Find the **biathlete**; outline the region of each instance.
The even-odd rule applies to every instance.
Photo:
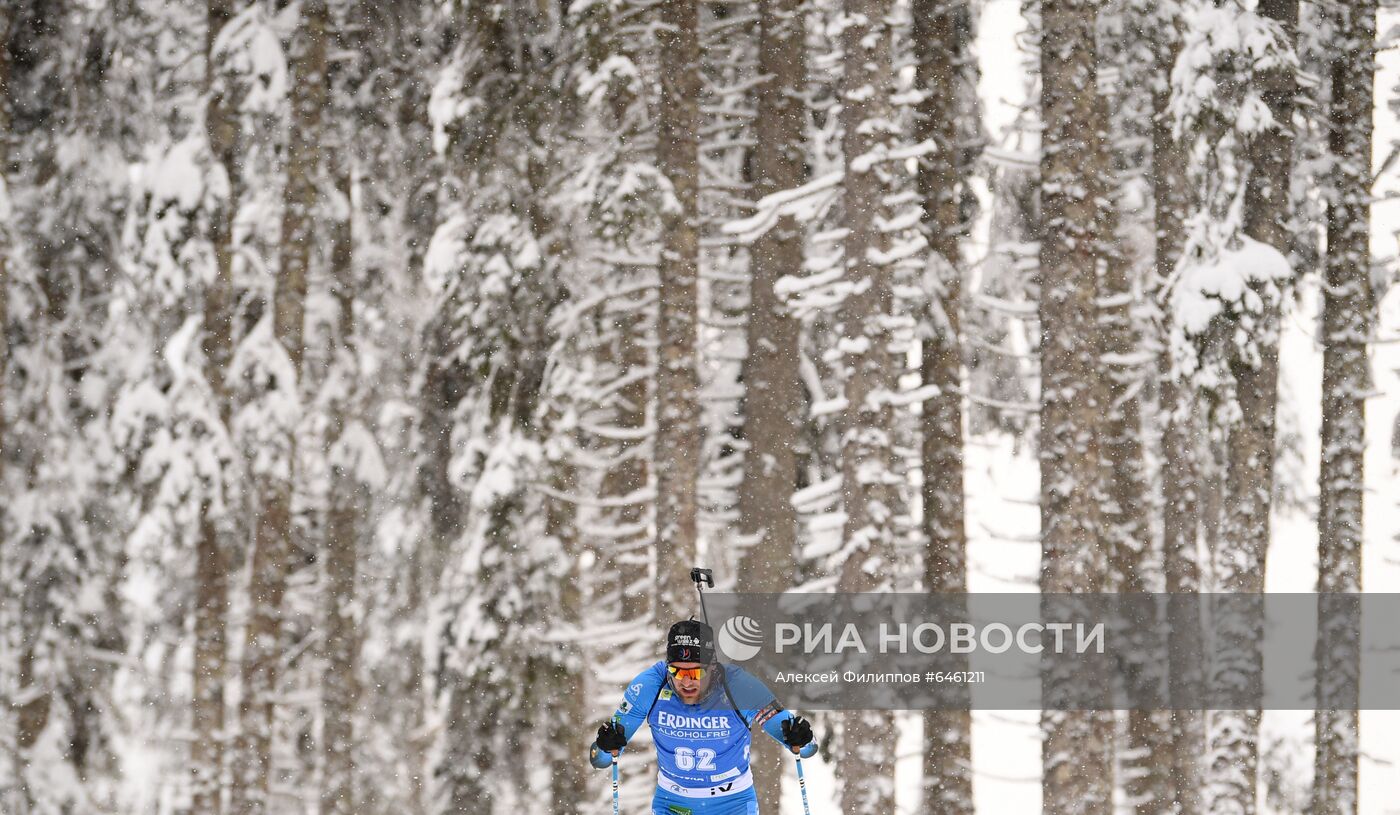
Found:
[[[612,719],[600,726],[590,752],[590,763],[597,768],[609,767],[644,722],[651,726],[657,757],[657,785],[652,804],[653,815],[755,815],[759,812],[750,765],[751,728],[758,727],[793,753],[805,759],[817,753],[810,723],[784,709],[761,681],[737,666],[720,664],[715,658],[713,629],[702,621],[686,620],[671,626],[667,638],[666,659],[647,668],[632,681]]]

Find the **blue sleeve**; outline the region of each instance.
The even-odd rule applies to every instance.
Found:
[[[613,714],[612,720],[622,724],[626,738],[629,742],[645,721],[652,705],[665,681],[666,677],[664,662],[657,662],[636,676],[629,684],[624,694],[623,700]],[[613,757],[608,753],[598,749],[595,743],[590,746],[590,763],[596,768],[605,768],[611,765]]]
[[[761,726],[764,731],[787,750],[783,739],[782,722],[794,719],[794,713],[783,708],[774,695],[760,679],[736,666],[726,666],[728,680],[735,702],[751,726]],[[802,749],[800,757],[807,758],[816,753],[816,745],[813,741]]]

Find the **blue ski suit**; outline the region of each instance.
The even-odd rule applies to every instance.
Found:
[[[653,815],[758,815],[758,805],[749,763],[752,727],[759,726],[782,745],[782,722],[794,718],[791,712],[783,709],[766,686],[758,679],[735,665],[720,665],[704,696],[693,705],[684,703],[672,689],[664,660],[648,667],[631,682],[613,719],[621,724],[629,742],[644,721],[651,726],[657,757],[657,787],[652,806]],[[599,769],[610,766],[614,758],[594,745],[590,752],[590,763]],[[818,749],[814,742],[803,747],[801,757],[810,757]]]

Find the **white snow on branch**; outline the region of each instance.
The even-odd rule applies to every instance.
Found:
[[[751,217],[726,223],[722,228],[723,233],[738,236],[738,242],[749,245],[768,231],[784,216],[791,216],[800,222],[809,221],[825,210],[839,192],[843,176],[842,172],[832,172],[819,177],[801,186],[771,194],[759,200],[756,205],[756,211]]]
[[[821,507],[829,505],[833,501],[839,499],[842,480],[841,475],[836,475],[794,492],[791,498],[791,503],[800,512],[811,512]]]
[[[619,54],[615,54],[608,57],[600,63],[596,71],[583,70],[580,77],[577,92],[580,97],[587,99],[590,106],[597,107],[602,105],[610,88],[620,87],[634,88],[642,83],[639,70],[630,58]]]
[[[285,99],[289,85],[287,59],[282,47],[282,36],[279,29],[286,27],[286,20],[268,16],[259,4],[253,4],[222,26],[213,46],[214,54],[228,69],[241,76],[246,85],[241,107],[246,112],[274,113]]]
[[[463,62],[460,56],[448,63],[441,71],[429,97],[428,111],[433,133],[433,147],[438,154],[442,155],[449,145],[448,129],[456,122],[468,118],[480,104],[480,100],[463,94],[465,75]]]
[[[1276,284],[1292,277],[1292,269],[1287,259],[1277,249],[1242,235],[1237,248],[1222,248],[1214,259],[1183,266],[1171,294],[1171,307],[1177,323],[1187,335],[1204,334],[1212,321],[1228,307],[1237,312],[1259,313],[1265,304],[1253,284]]]
[[[973,296],[973,302],[990,310],[1027,318],[1034,317],[1038,315],[1038,303],[1026,301],[1014,301],[998,297],[981,292],[975,292]]]
[[[459,212],[453,214],[438,226],[430,240],[423,262],[423,275],[429,291],[443,292],[452,279],[460,273],[468,250],[469,227],[466,215]]]
[[[197,207],[204,195],[204,177],[201,167],[201,155],[204,145],[202,137],[192,136],[175,144],[148,169],[148,181],[150,192],[155,200],[162,203],[174,203],[183,212],[191,212]]]
[[[359,482],[372,489],[382,489],[388,482],[388,472],[378,443],[373,433],[363,422],[353,421],[347,425],[330,451],[330,463],[341,468]]]
[[[942,395],[943,391],[938,385],[928,384],[906,392],[889,394],[886,398],[887,402],[893,406],[902,407],[924,402]]]
[[[845,397],[836,397],[834,398],[816,401],[811,405],[810,414],[813,418],[829,415],[839,414],[848,407],[848,403]]]
[[[838,266],[822,272],[804,277],[782,276],[774,285],[774,292],[778,297],[786,300],[791,299],[795,296],[811,290],[832,284],[842,279],[844,275],[844,269]]]
[[[886,251],[873,248],[867,249],[866,258],[873,264],[880,266],[892,265],[917,256],[927,248],[927,241],[921,236],[917,236],[913,239],[899,242]]]
[[[850,166],[851,171],[857,173],[867,172],[876,165],[882,163],[920,157],[937,151],[936,143],[931,140],[926,140],[917,144],[904,147],[891,149],[887,144],[879,144],[864,154],[852,160]]]
[[[1297,57],[1278,23],[1265,17],[1249,4],[1235,3],[1216,4],[1205,0],[1187,3],[1183,15],[1184,26],[1183,45],[1171,76],[1173,91],[1171,108],[1179,136],[1204,116],[1214,115],[1229,123],[1238,133],[1248,136],[1277,126],[1267,105],[1262,99],[1255,75],[1281,66],[1297,67]]]

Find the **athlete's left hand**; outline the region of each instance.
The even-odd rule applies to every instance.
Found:
[[[598,728],[596,744],[599,749],[616,757],[626,744],[626,738],[625,731],[620,723],[613,721],[606,721]]]
[[[790,719],[783,721],[781,725],[784,744],[795,753],[801,753],[803,747],[813,742],[813,733],[809,722],[799,716],[795,716]]]

